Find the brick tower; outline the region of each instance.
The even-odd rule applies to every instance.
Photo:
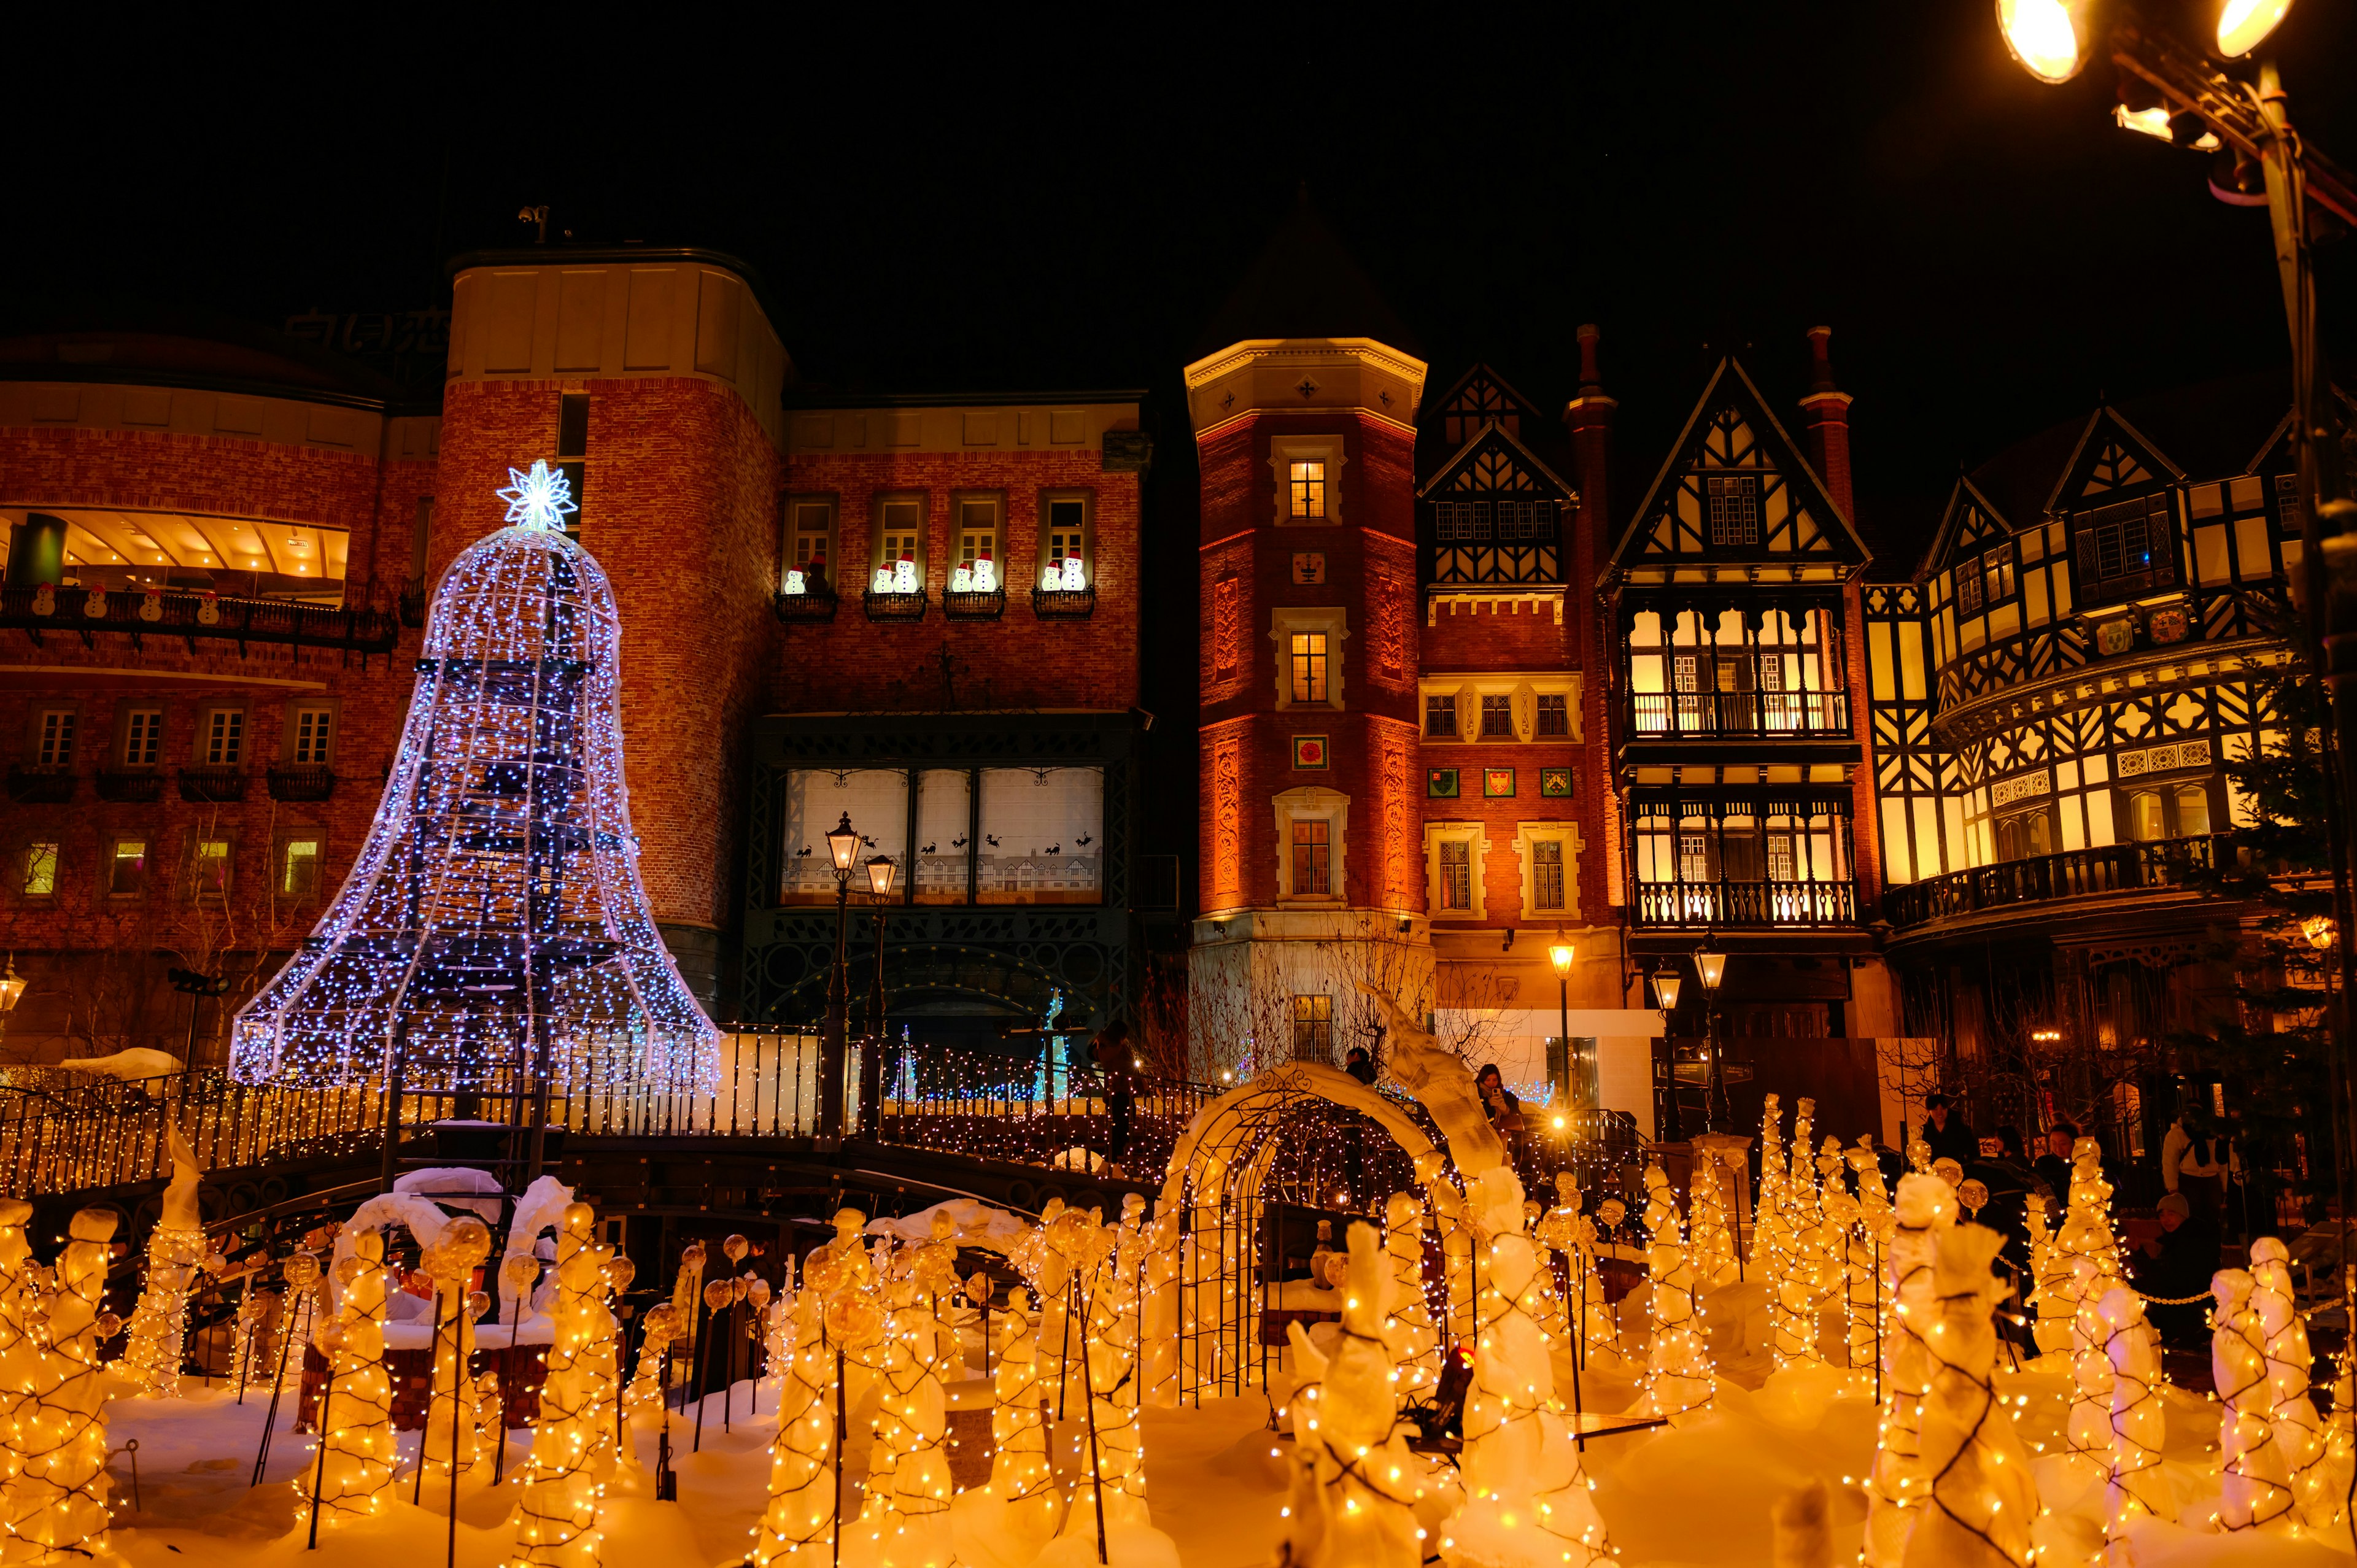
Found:
[[[1200,916],[1195,927],[1189,988],[1198,1071],[1244,1070],[1295,1058],[1340,1064],[1350,1046],[1374,1043],[1375,1015],[1359,983],[1376,985],[1420,1013],[1430,1005],[1431,961],[1418,842],[1414,426],[1426,368],[1331,232],[1300,204],[1214,324],[1216,349],[1186,369],[1201,482]]]

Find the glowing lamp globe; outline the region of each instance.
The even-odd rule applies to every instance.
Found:
[[[13,955],[9,956],[5,974],[0,974],[0,1015],[11,1011],[20,999],[27,986],[27,982],[16,974],[13,966]]]
[[[835,869],[840,873],[847,873],[852,867],[856,852],[861,843],[861,837],[849,822],[847,812],[842,814],[838,828],[831,831],[825,835]]]
[[[1654,986],[1661,1008],[1665,1011],[1674,1011],[1682,987],[1682,976],[1674,971],[1665,969],[1653,975]]]
[[[880,854],[869,858],[866,865],[872,892],[878,897],[888,897],[891,893],[897,866],[891,857]]]
[[[1576,954],[1576,948],[1568,942],[1558,941],[1550,945],[1548,950],[1549,960],[1554,972],[1559,979],[1567,977],[1571,971]]]
[[[2217,52],[2229,59],[2247,56],[2270,36],[2289,12],[2294,0],[2222,0],[2216,26]]]
[[[1725,953],[1706,948],[1697,951],[1695,956],[1699,980],[1706,991],[1717,992],[1723,979],[1727,958]]]
[[[2055,86],[2072,80],[2084,66],[2090,55],[2089,0],[1995,0],[2000,33],[2009,52],[2024,70],[2040,81]]]
[[[642,886],[624,775],[619,698],[619,626],[614,593],[599,564],[563,531],[573,504],[566,478],[538,461],[503,490],[509,525],[460,553],[436,588],[407,718],[373,823],[344,884],[296,957],[235,1016],[231,1043],[231,1074],[247,1083],[352,1084],[398,1069],[410,1090],[709,1090],[716,1079],[719,1035],[691,996],[658,932]]]

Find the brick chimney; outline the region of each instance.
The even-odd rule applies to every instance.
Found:
[[[1855,521],[1849,445],[1848,411],[1851,396],[1836,389],[1829,357],[1830,327],[1819,326],[1808,329],[1812,356],[1811,387],[1800,403],[1805,413],[1810,459],[1845,516]]]
[[[1612,417],[1618,403],[1603,393],[1598,365],[1599,329],[1592,322],[1577,328],[1581,381],[1563,416],[1573,444],[1574,472],[1570,477],[1580,493],[1565,568],[1566,617],[1573,630],[1574,656],[1586,674],[1582,693],[1582,733],[1599,741],[1609,733],[1610,643],[1596,585],[1614,541],[1609,493]],[[1594,744],[1579,748],[1587,768],[1577,789],[1602,819],[1597,822],[1607,854],[1582,857],[1582,907],[1603,910],[1620,900],[1620,886],[1609,745]]]

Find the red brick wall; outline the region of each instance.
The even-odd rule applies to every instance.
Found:
[[[775,575],[780,464],[774,449],[732,388],[696,378],[646,378],[578,382],[591,398],[581,539],[614,587],[621,625],[621,700],[625,763],[634,827],[642,841],[641,873],[655,918],[663,924],[719,929],[737,891],[733,869],[741,815],[742,738],[761,698],[761,677],[778,632],[767,593]],[[447,390],[429,572],[436,577],[464,547],[504,525],[507,469],[553,454],[562,382],[457,381]]]
[[[1125,711],[1139,701],[1140,487],[1136,473],[1104,471],[1097,451],[1016,451],[888,455],[794,455],[787,469],[787,493],[835,496],[838,559],[829,564],[841,600],[833,623],[789,627],[768,679],[770,706],[779,712],[939,711],[952,704],[961,709],[1048,708]],[[858,596],[868,585],[877,495],[920,492],[928,495],[925,584],[934,601],[922,621],[911,624],[868,622]],[[1085,620],[1039,620],[1032,612],[1031,589],[1038,580],[1042,491],[1092,491],[1092,574],[1098,595],[1093,617]],[[940,607],[954,554],[953,492],[1003,492],[1005,615],[997,621],[948,620]],[[779,581],[782,520],[773,519],[769,585]],[[947,649],[953,691],[944,685],[943,650]]]

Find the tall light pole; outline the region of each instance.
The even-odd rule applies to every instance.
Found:
[[[1682,976],[1666,963],[1652,975],[1663,1021],[1663,1045],[1669,1062],[1667,1104],[1663,1133],[1664,1142],[1674,1137],[1676,1114],[1675,1048],[1672,1033],[1672,1020],[1682,988]]]
[[[862,841],[845,812],[837,828],[825,835],[838,887],[838,922],[834,959],[830,968],[822,1031],[817,1134],[838,1139],[843,1135],[848,1059],[848,986],[845,950],[849,891],[855,857]]]
[[[1566,1101],[1573,1096],[1572,1083],[1577,1069],[1568,1029],[1567,982],[1576,956],[1576,948],[1559,932],[1548,950],[1549,961],[1559,984],[1560,1033],[1560,1047],[1565,1067],[1565,1090]]]
[[[1703,945],[1695,954],[1696,972],[1705,993],[1706,1038],[1708,1063],[1705,1099],[1706,1131],[1731,1131],[1731,1111],[1726,1096],[1722,1055],[1717,1037],[1716,999],[1724,975],[1727,955],[1713,948],[1707,933]]]
[[[859,1123],[862,1132],[872,1134],[878,1125],[887,1030],[884,972],[886,918],[896,869],[894,860],[879,854],[865,863],[875,909],[875,960],[867,1006],[869,1047],[863,1057]]]

